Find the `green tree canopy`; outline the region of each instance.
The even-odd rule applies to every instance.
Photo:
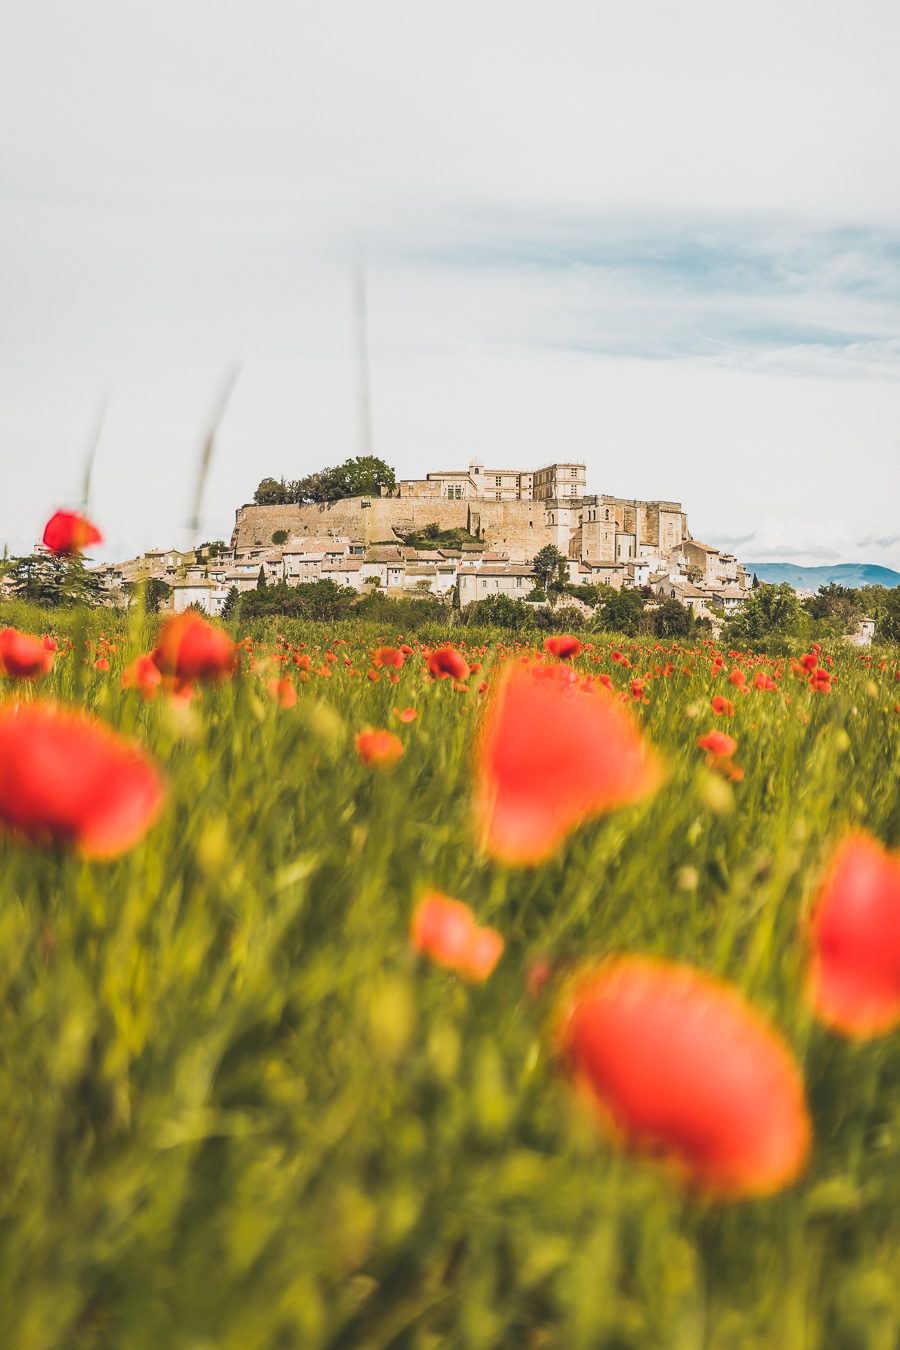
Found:
[[[748,595],[741,608],[728,625],[724,635],[728,641],[759,643],[774,638],[805,638],[809,632],[810,622],[793,588],[787,583],[774,584],[762,584]]]
[[[392,488],[396,486],[395,470],[383,460],[375,456],[357,456],[335,466],[326,467],[302,478],[291,481],[266,477],[259,484],[254,495],[254,502],[259,505],[324,503],[354,496],[377,495],[382,488]]]
[[[652,616],[652,624],[655,635],[659,637],[682,637],[689,636],[694,626],[694,616],[692,611],[672,597],[665,599]]]
[[[96,574],[88,571],[81,557],[57,557],[44,553],[36,553],[16,559],[6,573],[14,583],[16,596],[47,607],[55,607],[80,605],[97,606],[104,601],[104,592],[101,580]]]
[[[537,587],[545,592],[552,605],[556,596],[562,591],[567,579],[566,557],[553,545],[549,544],[540,549],[532,561],[532,569],[535,575]]]
[[[599,624],[603,630],[633,635],[638,632],[642,624],[644,608],[644,598],[638,590],[624,587],[618,590],[609,588],[605,598],[596,613]]]

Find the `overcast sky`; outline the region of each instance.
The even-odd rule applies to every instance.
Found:
[[[228,537],[235,511],[265,474],[296,476],[359,452],[352,275],[354,249],[366,245],[374,448],[405,477],[469,462],[529,467],[560,458],[584,458],[592,490],[683,500],[694,536],[734,547],[745,560],[900,562],[900,9],[895,0],[607,3],[602,0],[456,0],[451,4],[370,0],[3,0],[0,4],[0,542],[26,549],[56,505],[79,503],[85,449],[105,401],[91,505],[114,557],[185,540],[199,446],[225,372],[240,366],[204,497],[202,535]]]

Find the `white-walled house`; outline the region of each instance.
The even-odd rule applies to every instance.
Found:
[[[460,566],[458,576],[460,606],[464,607],[470,603],[497,595],[505,595],[513,599],[526,599],[535,585],[535,577],[530,565],[508,563],[482,564],[477,567],[467,564]]]

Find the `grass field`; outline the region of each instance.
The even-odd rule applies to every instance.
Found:
[[[55,636],[61,648],[43,681],[0,680],[0,706],[49,697],[86,709],[145,746],[163,769],[167,801],[157,821],[128,853],[105,863],[10,838],[0,843],[0,1346],[14,1350],[304,1347],[449,1347],[895,1350],[900,1343],[900,1034],[852,1040],[818,1025],[804,997],[805,921],[835,843],[859,826],[889,847],[900,846],[900,653],[837,649],[818,658],[837,681],[820,690],[784,656],[717,653],[716,646],[598,638],[573,661],[583,676],[605,674],[666,766],[664,783],[647,800],[585,823],[541,866],[505,868],[476,848],[473,737],[505,657],[521,658],[541,643],[466,632],[463,654],[483,667],[465,681],[430,680],[417,641],[401,669],[372,667],[372,651],[403,636],[364,628],[271,624],[245,637],[236,675],[185,700],[122,689],[122,669],[155,640],[139,618],[54,616],[10,605],[0,623]],[[796,1183],[765,1199],[713,1202],[680,1185],[665,1166],[613,1145],[584,1104],[554,1052],[559,1002],[570,969],[619,951],[683,961],[734,983],[789,1042],[802,1069],[814,1135],[810,1162]],[[460,899],[506,940],[494,973],[475,984],[415,955],[408,939],[415,904],[429,888]],[[709,768],[696,739],[715,727],[736,739],[740,782]],[[404,754],[389,767],[363,763],[354,738],[366,726],[397,734]],[[768,675],[775,688],[741,691],[727,678],[733,669]],[[270,697],[269,682],[282,667],[298,695],[290,708]],[[733,700],[733,715],[712,712],[715,695]],[[535,963],[550,974],[536,991]]]

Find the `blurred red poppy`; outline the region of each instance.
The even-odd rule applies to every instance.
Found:
[[[49,551],[57,555],[74,555],[93,544],[103,542],[102,535],[95,525],[85,517],[77,513],[66,511],[57,511],[46,524],[42,542]]]
[[[808,990],[812,1004],[819,1017],[830,1026],[849,1035],[863,1037],[883,1033],[900,1024],[900,856],[888,852],[870,836],[860,833],[846,837],[836,850],[814,906],[811,923],[811,953]]]
[[[123,670],[122,679],[122,687],[126,689],[137,688],[143,697],[148,700],[155,697],[163,678],[151,654],[145,654],[138,657]]]
[[[573,635],[548,636],[544,641],[544,648],[551,654],[561,659],[566,660],[572,659],[580,654],[582,650],[582,643]]]
[[[46,702],[0,712],[0,822],[13,834],[38,844],[65,844],[90,859],[116,856],[136,844],[156,819],[163,800],[163,783],[157,768],[140,747],[119,737],[112,729],[85,716]]]
[[[289,677],[273,678],[268,679],[267,686],[267,691],[270,699],[282,708],[287,709],[294,707],[297,702],[297,693],[296,688]]]
[[[720,695],[712,696],[711,703],[712,710],[716,715],[733,716],[734,712],[734,704],[728,699]]]
[[[364,763],[381,766],[391,764],[400,758],[404,752],[403,744],[397,736],[386,730],[365,729],[358,734],[355,742],[357,753]]]
[[[782,1189],[797,1177],[809,1152],[811,1133],[801,1074],[789,1047],[776,1030],[731,987],[694,969],[636,956],[618,958],[577,985],[561,1033],[561,1048],[579,1084],[589,1092],[605,1125],[629,1147],[667,1158],[688,1183],[709,1195],[725,1198],[766,1194]]]
[[[226,632],[210,624],[194,611],[187,610],[166,621],[160,633],[157,646],[152,654],[154,662],[163,674],[182,680],[214,681],[232,676],[236,665],[235,646]]]
[[[571,831],[588,818],[653,793],[661,779],[660,765],[627,714],[602,686],[584,683],[570,666],[516,665],[505,670],[489,699],[476,752],[476,808],[482,845],[498,860],[517,865],[533,865],[549,857]]]
[[[0,672],[17,679],[33,679],[48,673],[53,663],[53,650],[45,646],[47,641],[19,631],[12,626],[0,631]]]
[[[375,666],[382,666],[386,665],[398,668],[402,667],[405,661],[405,653],[401,650],[386,645],[375,650],[373,659]]]
[[[427,661],[428,669],[435,678],[440,679],[451,677],[458,682],[465,679],[469,671],[468,664],[460,653],[452,647],[446,646],[437,649],[430,654]]]
[[[477,924],[470,908],[461,901],[449,898],[438,892],[429,892],[421,899],[414,912],[410,932],[410,941],[415,950],[427,956],[438,964],[454,970],[472,982],[481,982],[491,974],[504,950],[504,939],[497,930]]]
[[[707,751],[711,757],[725,757],[733,755],[737,749],[737,740],[723,732],[713,730],[700,737],[697,742],[699,747]]]

